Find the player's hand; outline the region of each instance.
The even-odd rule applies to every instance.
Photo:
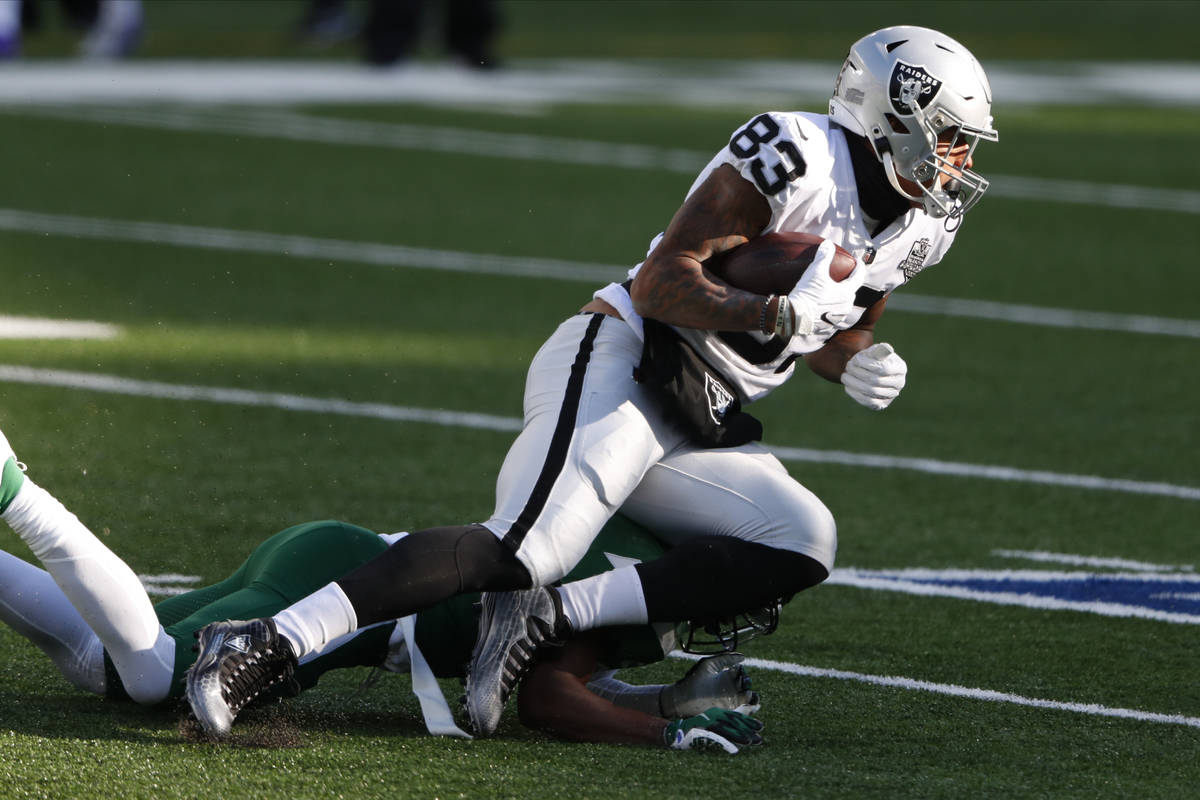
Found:
[[[830,266],[837,251],[833,241],[825,240],[820,245],[811,263],[787,297],[793,318],[793,335],[806,335],[837,330],[852,312],[856,294],[865,279],[866,271],[861,264],[856,265],[850,275],[840,282],[833,279],[830,274]]]
[[[762,738],[759,734],[764,724],[753,717],[714,707],[701,714],[684,719],[671,720],[664,730],[664,742],[669,748],[682,750],[719,748],[730,754],[738,753],[741,746],[762,744]]]
[[[745,714],[754,714],[761,706],[759,695],[751,689],[751,681],[741,665],[744,656],[734,651],[700,659],[677,683],[665,686],[660,695],[660,702],[663,715],[668,718],[682,718],[697,715],[712,707],[724,708]]]
[[[840,378],[848,395],[859,403],[873,410],[883,410],[898,396],[906,381],[907,364],[888,343],[878,343],[857,353],[849,361]]]

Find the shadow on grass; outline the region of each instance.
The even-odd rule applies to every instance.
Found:
[[[240,714],[229,736],[218,740],[203,733],[185,705],[178,707],[177,728],[182,741],[240,748],[261,749],[303,748],[329,735],[360,737],[422,738],[428,735],[419,713],[404,709],[385,711],[368,709],[342,710],[284,701],[249,709]]]
[[[382,709],[377,701],[364,708],[334,709],[339,700],[335,693],[319,699],[321,703],[285,701],[248,709],[240,715],[230,736],[218,742],[201,733],[185,701],[175,700],[151,708],[124,701],[69,694],[37,694],[0,690],[0,715],[4,729],[16,734],[51,739],[120,741],[139,744],[208,743],[219,746],[274,749],[305,748],[331,734],[344,736],[414,738],[427,736],[419,711],[413,708]],[[362,702],[351,700],[351,705],[363,706]]]

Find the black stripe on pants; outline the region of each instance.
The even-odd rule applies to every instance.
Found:
[[[584,380],[597,333],[606,315],[596,312],[590,321],[571,370],[560,412],[544,464],[527,502],[520,515],[502,539],[514,552],[519,548],[524,538],[545,507],[554,484],[563,468],[575,429]]]

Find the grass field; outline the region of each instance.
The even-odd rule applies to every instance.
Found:
[[[9,797],[923,797],[1192,797],[1200,783],[1200,584],[1200,451],[1197,447],[1200,273],[1188,262],[1200,243],[1195,211],[1105,206],[1103,184],[1170,190],[1196,204],[1200,110],[1186,107],[1034,107],[1000,97],[995,111],[1002,141],[979,155],[986,174],[1089,182],[1096,203],[996,194],[972,212],[951,256],[910,287],[944,313],[889,309],[880,331],[910,363],[909,386],[882,415],[859,408],[838,387],[804,375],[755,408],[793,475],[825,500],[839,521],[839,574],[787,606],[780,632],[747,648],[764,702],[767,745],[734,758],[617,746],[562,744],[521,728],[510,710],[496,740],[468,742],[425,737],[405,677],[359,692],[364,672],[336,676],[288,707],[248,713],[232,746],[189,743],[178,732],[179,709],[146,710],[75,693],[31,645],[0,629],[0,796]],[[42,109],[6,108],[0,116],[7,191],[0,218],[34,220],[0,229],[0,314],[111,323],[119,332],[109,339],[0,339],[0,425],[38,483],[56,494],[140,573],[224,578],[264,536],[299,521],[333,516],[383,531],[485,518],[491,510],[494,474],[513,434],[479,427],[458,413],[518,417],[525,367],[541,341],[599,285],[584,265],[632,265],[677,206],[692,178],[675,169],[605,167],[422,147],[357,146],[273,135],[56,118]],[[709,154],[750,112],[616,104],[556,105],[535,114],[388,104],[294,108],[304,118],[627,145]],[[1109,4],[1068,37],[1061,26],[1005,17],[1004,4],[982,4],[976,17],[945,4],[964,39],[979,28],[987,56],[1013,59],[1043,55],[1044,41],[1071,41],[1057,56],[1089,59],[1078,41],[1116,42],[1105,58],[1155,58],[1137,29],[1155,28],[1162,58],[1185,58],[1193,4]],[[644,42],[589,5],[516,3],[505,35],[512,56],[564,55],[554,27],[612,26],[608,57],[646,55]],[[540,278],[402,265],[370,243],[461,254],[579,262],[576,277]],[[450,413],[442,422],[382,420],[353,405],[290,411],[282,395]],[[739,22],[729,57],[783,56],[763,23]],[[262,3],[269,22],[223,39],[214,55],[241,55],[254,30],[265,36],[296,8]],[[192,245],[141,242],[122,222],[181,225]],[[842,51],[853,35],[828,4],[809,5]],[[947,312],[954,300],[1002,303],[996,318]],[[687,667],[677,660],[633,672],[633,679],[670,680]],[[1066,600],[1045,587],[1066,572],[1084,593]],[[195,4],[177,4],[161,30],[197,14]],[[179,386],[245,390],[205,400]],[[661,3],[643,6],[660,31],[671,16]],[[1130,332],[1135,317],[1152,317],[1163,333]],[[0,548],[30,556],[5,527]],[[1010,321],[1022,306],[1039,308],[1033,323]],[[868,30],[880,7],[861,5]],[[1077,4],[1052,3],[1047,13],[1066,14]],[[1115,604],[1144,615],[1111,616]]]

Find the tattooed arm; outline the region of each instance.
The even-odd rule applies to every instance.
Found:
[[[662,239],[645,261],[633,282],[630,292],[636,312],[641,316],[684,327],[714,330],[757,330],[763,303],[767,297],[734,288],[703,268],[701,263],[715,254],[727,251],[760,234],[770,221],[771,213],[767,201],[753,184],[741,177],[732,166],[722,165],[713,171],[676,212]]]

